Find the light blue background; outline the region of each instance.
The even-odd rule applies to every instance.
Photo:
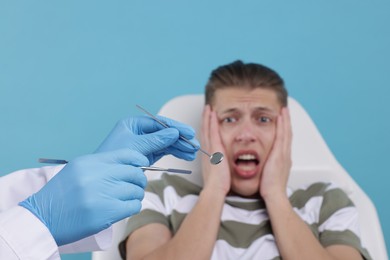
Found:
[[[302,103],[311,115],[337,158],[372,199],[377,208],[386,238],[390,238],[390,210],[388,206],[390,173],[389,164],[390,128],[387,103],[390,96],[389,85],[390,65],[390,1],[361,1],[352,0],[336,1],[239,1],[235,0],[195,1],[31,1],[0,0],[0,175],[19,169],[40,166],[36,161],[40,157],[71,159],[79,155],[92,152],[109,132],[117,120],[127,115],[140,115],[134,104],[141,104],[154,113],[170,98],[182,94],[201,93],[210,71],[219,65],[238,59],[266,64],[278,71],[286,81],[290,94]],[[89,259],[90,254],[67,255],[63,259]]]

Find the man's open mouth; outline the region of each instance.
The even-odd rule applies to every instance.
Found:
[[[255,154],[251,154],[247,153],[248,154],[243,154],[239,155],[235,161],[236,164],[253,164],[258,165],[259,163],[259,161],[256,155]]]
[[[242,152],[238,153],[235,157],[235,164],[237,172],[239,175],[246,178],[251,177],[256,174],[258,167],[260,163],[260,159],[256,152],[249,151],[247,152]]]

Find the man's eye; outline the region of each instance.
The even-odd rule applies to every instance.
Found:
[[[259,122],[264,123],[266,123],[271,122],[271,118],[263,116],[264,117],[260,117],[259,120]]]
[[[232,117],[228,117],[222,120],[224,121],[222,122],[227,123],[231,123],[236,122],[236,119]]]

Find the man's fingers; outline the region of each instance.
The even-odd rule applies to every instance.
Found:
[[[210,142],[210,106],[208,105],[206,105],[203,111],[202,120],[202,127],[201,125],[202,133],[202,145],[203,149],[209,150]]]
[[[213,151],[209,151],[211,154],[215,149],[216,150],[219,150],[221,145],[221,141],[220,138],[218,121],[217,116],[215,111],[212,111],[210,115],[210,136],[208,137],[212,138],[211,137],[213,138],[211,144],[212,144],[211,147],[210,147]],[[216,145],[212,145],[216,143],[217,147],[213,147]]]
[[[285,149],[287,152],[287,156],[291,157],[292,136],[292,131],[291,120],[289,110],[286,106],[286,108],[284,108],[284,115],[285,121],[284,125],[286,142],[285,143]]]

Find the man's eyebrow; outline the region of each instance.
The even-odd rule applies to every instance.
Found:
[[[251,111],[254,112],[268,113],[274,116],[277,116],[278,114],[277,112],[270,108],[269,107],[259,106],[260,107],[256,107]],[[224,110],[221,111],[220,114],[238,113],[240,112],[240,109],[235,107],[231,108],[228,108]]]
[[[272,109],[268,107],[264,107],[262,106],[260,107],[256,107],[252,110],[256,111],[265,112],[269,112],[273,113],[276,112]]]
[[[252,111],[257,112],[268,113],[272,115],[273,116],[277,116],[278,114],[278,112],[273,109],[272,109],[268,107],[257,107]]]
[[[239,111],[239,109],[235,108],[227,108],[229,109],[223,110],[222,109],[221,114],[231,113]]]

